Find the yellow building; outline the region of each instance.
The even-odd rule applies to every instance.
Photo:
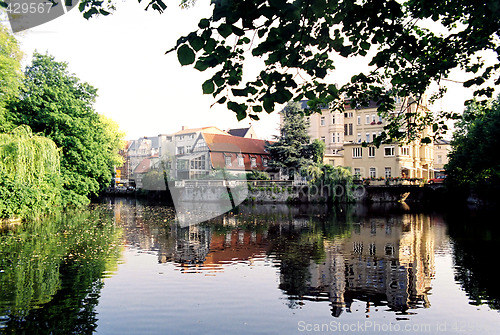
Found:
[[[449,141],[445,140],[438,140],[434,142],[434,169],[437,175],[438,172],[443,173],[444,171],[444,166],[449,163],[447,162],[449,161],[448,156],[451,151],[451,145]]]
[[[419,139],[405,145],[397,143],[382,145],[378,148],[371,144],[374,138],[383,132],[386,121],[377,115],[377,106],[373,101],[366,107],[352,108],[347,100],[343,113],[329,109],[323,109],[321,114],[314,114],[309,117],[309,134],[312,139],[319,139],[325,142],[326,148],[324,162],[335,166],[340,165],[351,167],[353,175],[363,178],[397,177],[418,178],[428,179],[433,177],[433,163],[434,157],[433,144],[422,144]],[[396,109],[401,108],[402,104],[407,103],[407,99],[397,100]],[[419,103],[419,110],[427,109],[426,103]],[[430,130],[424,130],[422,136],[430,136]],[[409,108],[416,110],[418,104],[411,104]],[[363,142],[367,143],[368,147],[363,147]]]

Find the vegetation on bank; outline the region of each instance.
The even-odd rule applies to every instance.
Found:
[[[446,185],[450,190],[450,194],[460,195],[464,197],[471,195],[488,202],[500,202],[500,158],[498,154],[500,147],[500,98],[500,94],[496,99],[492,100],[485,106],[481,104],[472,104],[465,110],[463,120],[457,123],[457,129],[454,134],[451,144],[453,149],[449,156],[449,162],[445,167],[447,172]]]
[[[115,122],[95,112],[93,105],[97,96],[97,89],[68,72],[66,63],[56,61],[52,56],[35,53],[31,62],[22,74],[20,63],[22,55],[16,40],[4,27],[0,27],[0,108],[0,219],[13,217],[22,218],[49,212],[62,207],[77,207],[89,204],[91,198],[98,195],[100,191],[109,185],[113,176],[113,167],[121,164],[121,158],[118,154],[123,136]]]

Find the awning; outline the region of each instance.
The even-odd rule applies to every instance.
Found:
[[[402,166],[401,169],[415,170],[416,169],[412,167],[408,167]]]
[[[177,157],[177,160],[186,160],[190,161],[194,159],[198,158],[206,154],[205,152],[202,152],[198,153],[194,153]]]

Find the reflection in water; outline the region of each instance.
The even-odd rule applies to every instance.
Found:
[[[126,229],[127,243],[140,249],[157,252],[159,263],[173,262],[182,272],[194,272],[215,273],[223,271],[225,266],[240,262],[250,263],[261,260],[270,260],[280,271],[279,288],[287,294],[289,308],[299,307],[305,300],[330,302],[332,315],[337,317],[344,311],[349,311],[354,300],[365,301],[368,309],[372,306],[386,305],[393,311],[404,314],[410,309],[427,308],[431,303],[428,296],[434,274],[434,250],[445,240],[445,226],[438,216],[408,213],[406,205],[389,208],[394,215],[387,215],[387,207],[372,208],[368,213],[365,207],[343,208],[336,212],[330,211],[324,206],[291,207],[284,205],[241,206],[232,212],[201,224],[184,227],[164,223],[172,221],[174,213],[162,207],[134,206],[118,203],[115,207],[117,221]]]
[[[217,334],[248,321],[246,333],[262,332],[265,327],[276,327],[278,333],[288,333],[306,315],[312,322],[325,320],[319,310],[324,310],[328,320],[385,320],[387,310],[394,315],[392,321],[410,322],[410,314],[418,314],[419,320],[432,320],[424,309],[428,308],[437,315],[458,319],[455,312],[443,311],[443,305],[454,304],[457,292],[450,298],[435,287],[462,286],[472,304],[487,304],[494,309],[500,309],[500,295],[495,276],[491,275],[491,256],[496,254],[499,227],[481,225],[487,218],[444,217],[433,214],[411,211],[406,205],[350,206],[329,209],[325,206],[243,205],[228,213],[200,224],[183,227],[175,223],[174,208],[142,204],[134,199],[107,199],[105,205],[97,206],[84,213],[68,214],[0,232],[0,328],[12,333],[52,332],[85,334],[117,327],[129,332],[133,329],[161,333],[166,327],[173,332],[207,330],[206,324],[193,322],[193,317],[218,327],[210,331]],[[443,259],[452,261],[449,252],[453,252],[455,284],[452,277],[443,281]],[[271,308],[262,318],[261,305]],[[118,267],[120,255],[128,261]],[[253,283],[242,278],[251,273]],[[221,324],[217,317],[231,320]],[[104,288],[103,279],[111,277]],[[377,315],[378,306],[384,306]]]
[[[97,320],[95,310],[102,285],[102,278],[115,270],[119,254],[119,240],[121,231],[115,227],[112,212],[99,206],[88,211],[54,216],[43,220],[26,223],[13,229],[0,232],[0,329],[5,328],[10,331],[31,334],[37,333],[90,334],[95,330]]]

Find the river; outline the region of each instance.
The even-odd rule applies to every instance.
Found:
[[[45,334],[258,334],[331,333],[372,334],[407,332],[418,334],[496,334],[500,326],[500,289],[496,264],[500,234],[494,215],[457,209],[440,211],[412,208],[405,204],[328,207],[324,205],[291,206],[285,205],[241,205],[231,212],[197,225],[182,226],[176,223],[174,208],[123,198],[109,198],[85,211],[61,214],[42,220],[2,230],[0,236],[0,333]]]

